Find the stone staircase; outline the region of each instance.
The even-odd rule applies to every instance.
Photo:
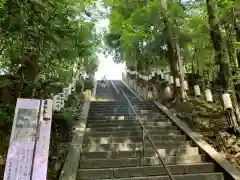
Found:
[[[121,92],[113,98],[114,87],[110,86],[105,89],[97,90],[107,98],[107,93],[111,91],[110,98],[116,101],[96,102],[91,102],[88,119],[84,136],[83,145],[79,164],[78,177],[79,180],[101,179],[138,180],[169,180],[168,176],[157,156],[149,140],[143,132],[140,124],[133,113],[128,103]],[[143,121],[143,123],[168,169],[176,180],[224,180],[222,172],[216,172],[215,164],[211,162],[207,162],[204,154],[200,154],[198,147],[193,147],[191,142],[187,140],[187,137],[164,115],[159,110],[154,103],[147,101],[139,101],[127,88],[121,81],[114,81],[115,86],[119,91],[123,90],[132,104],[135,110],[139,115]]]
[[[116,101],[116,96],[114,88],[113,88],[111,83],[110,81],[106,81],[106,88],[102,88],[101,85],[101,81],[97,81],[97,86],[96,97],[97,101]]]

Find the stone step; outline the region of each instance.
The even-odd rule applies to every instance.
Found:
[[[86,128],[85,132],[110,132],[127,131],[140,131],[142,130],[142,126],[138,125],[140,126],[130,127],[110,127],[106,126],[104,129],[104,127]],[[146,129],[150,131],[151,130],[177,130],[178,128],[178,127],[171,125],[165,124],[167,125],[157,126],[145,126]]]
[[[98,113],[92,113],[90,114],[90,118],[94,117],[95,118],[100,118],[98,117],[105,118],[105,117],[108,118],[110,117],[115,118],[123,116],[130,116],[130,113],[133,117],[133,113],[129,112],[131,113],[127,112],[124,112],[126,113],[102,113],[96,114]]]
[[[101,120],[130,120],[137,119],[135,115],[133,114],[130,115],[132,116],[93,116],[89,115],[88,118],[88,120],[92,121]],[[168,120],[168,118],[161,116],[153,116],[155,117],[147,116],[140,116],[141,119],[147,121],[154,121],[158,120],[159,121],[163,121]]]
[[[92,100],[91,105],[126,105],[130,104],[126,101],[123,102],[122,100],[122,102],[120,101],[121,102],[117,101],[113,101],[97,102],[93,101]],[[138,104],[142,105],[140,104],[146,105],[144,104],[153,105],[155,106],[155,104],[151,101],[144,101],[134,100],[134,101],[131,102],[133,105]],[[134,98],[135,99],[135,97],[136,96],[131,96],[134,97]]]
[[[125,143],[120,143],[102,144],[83,144],[83,147],[84,151],[92,152],[99,151],[126,151],[137,150],[141,150],[143,146],[142,143],[143,142],[137,143],[127,143],[123,142]],[[154,144],[156,148],[166,149],[170,149],[185,148],[190,147],[190,142],[186,141],[182,141],[160,142],[155,141]],[[145,141],[144,143],[144,147],[147,148],[152,148],[152,144],[148,141]]]
[[[126,115],[127,117],[129,113],[134,114],[135,117],[135,113],[130,109],[129,110],[125,110],[111,111],[99,110],[101,111],[89,111],[89,116],[95,116],[97,115],[100,116],[98,115],[105,116],[103,115],[108,116],[113,116],[111,115],[121,116]],[[138,114],[137,115],[141,117],[142,116],[152,116],[165,117],[165,116],[161,114],[161,113],[157,111],[153,111],[149,113],[147,113],[144,111],[136,111],[136,110],[134,111]]]
[[[168,118],[164,117],[160,117],[156,116],[152,118],[147,116],[141,116],[141,118],[138,118],[134,116],[135,117],[126,117],[122,116],[121,118],[120,115],[118,119],[100,118],[94,118],[93,116],[93,118],[89,116],[88,119],[87,123],[89,124],[94,123],[122,123],[122,121],[128,122],[132,122],[130,121],[134,122],[132,123],[137,122],[135,121],[139,119],[146,122],[171,122]]]
[[[140,159],[142,158],[131,158],[111,159],[94,159],[84,160],[80,160],[80,168],[83,169],[102,168],[109,168],[128,167],[142,166],[155,165],[162,165],[158,157],[147,157],[147,158]],[[168,165],[181,164],[197,163],[201,163],[205,161],[205,157],[204,155],[184,156],[186,155],[182,156],[171,156],[163,157],[162,159],[164,163]]]
[[[93,128],[110,127],[114,128],[117,127],[141,127],[140,122],[136,120],[128,121],[118,121],[118,120],[113,123],[114,122],[104,120],[100,122],[96,121],[91,122],[87,123],[87,128]],[[143,123],[146,128],[155,127],[163,127],[167,125],[172,125],[174,124],[167,120],[167,121],[158,122],[156,121],[149,121],[145,120],[147,121],[143,121]]]
[[[114,111],[113,109],[113,111],[107,110],[109,111],[104,110],[94,111],[96,110],[90,111],[89,110],[89,114],[90,116],[99,115],[106,115],[104,116],[111,115],[123,115],[127,114],[128,115],[129,113],[133,113],[132,112],[131,108],[130,110],[118,110]],[[144,111],[139,111],[135,110],[135,111],[138,115],[139,116],[145,115],[154,116],[163,116],[160,112],[156,111],[149,112],[147,113]]]
[[[125,120],[129,118],[129,119],[134,117],[130,117],[128,116],[127,118],[126,114],[124,117],[124,115],[118,116],[90,116],[92,115],[88,116],[88,120],[97,120],[101,119],[108,120]]]
[[[89,152],[85,151],[81,152],[81,159],[105,159],[110,158],[108,159],[126,158],[141,157],[142,151],[143,150],[136,150],[134,151],[115,151]],[[198,147],[190,147],[186,148],[168,149],[158,149],[158,151],[162,157],[171,156],[176,156],[189,155],[187,156],[199,155],[199,151]],[[155,151],[151,148],[146,148],[144,151],[145,157],[157,157],[157,155]]]
[[[98,118],[90,119],[88,118],[87,124],[88,122],[88,124],[97,123],[126,123],[124,122],[128,123],[131,122],[129,123],[134,123],[139,122],[136,120],[141,120],[143,122],[155,123],[155,122],[159,123],[157,122],[173,122],[169,119],[164,117],[165,118],[159,117],[149,118],[144,116],[140,118],[134,117],[119,117],[119,119],[101,119],[103,118],[96,119]]]
[[[106,106],[111,107],[128,107],[131,105],[128,102],[129,101],[124,101],[124,99],[123,97],[123,101],[115,101],[107,102],[107,101],[96,103],[91,102],[91,107],[102,107]],[[154,107],[156,108],[157,107],[156,105],[152,103],[148,103],[139,101],[135,101],[134,98],[131,103],[132,106],[139,106]]]
[[[90,110],[123,110],[127,110],[132,107],[128,104],[126,105],[112,105],[114,106],[110,105],[92,105],[90,106]],[[132,105],[133,108],[138,110],[142,110],[141,109],[150,111],[153,110],[158,110],[160,111],[158,107],[155,105]],[[106,108],[106,107],[110,107],[107,109]]]
[[[128,107],[129,108],[111,108],[106,107],[102,108],[90,109],[89,112],[92,113],[109,113],[124,112],[129,112],[131,110],[132,112],[132,109]],[[149,114],[153,113],[157,115],[157,114],[162,115],[163,115],[160,110],[156,108],[157,109],[149,108],[141,108],[143,107],[139,108],[137,107],[133,109],[139,114],[149,113]]]
[[[85,135],[87,137],[111,137],[109,136],[117,137],[134,136],[138,136],[142,134],[142,132],[141,131],[137,132],[121,131],[117,131],[119,132],[85,132],[84,136]],[[152,130],[148,131],[148,132],[150,136],[153,135],[180,135],[181,133],[181,131],[179,130]]]
[[[124,142],[129,143],[140,142],[142,141],[142,137],[140,136],[133,136],[131,137],[128,136],[124,137],[105,137],[89,138],[85,138],[84,136],[84,144],[91,143],[91,144],[96,143],[104,144],[113,143],[122,143]],[[158,136],[151,136],[151,138],[154,142],[157,141],[161,142],[162,141],[185,141],[186,139],[186,135],[177,135],[173,136],[165,135],[160,135]],[[148,140],[145,136],[145,141],[149,141]]]
[[[130,106],[128,102],[124,101],[126,102],[113,101],[109,102],[104,101],[106,102],[99,102],[95,103],[91,102],[91,107],[116,107],[116,106],[121,107],[126,107]],[[156,105],[152,103],[148,103],[139,101],[137,102],[133,100],[132,103],[131,101],[132,106],[137,106],[152,107],[156,107]]]
[[[166,175],[166,173],[165,169],[161,166],[145,166],[143,167],[136,167],[116,168],[96,169],[79,169],[78,172],[78,178],[83,179],[92,179],[121,178],[139,177],[146,176],[157,176]],[[172,174],[184,174],[191,173],[189,174],[204,173],[209,173],[214,172],[215,168],[214,164],[212,163],[196,163],[192,164],[187,164],[171,165],[167,165],[167,167],[171,173]]]
[[[104,110],[102,111],[107,110],[122,109],[126,110],[131,109],[130,105],[122,106],[124,105],[103,105],[99,106],[90,106],[90,109],[89,110],[95,111],[95,110],[97,111]],[[137,110],[153,110],[160,111],[158,107],[150,105],[133,105],[133,108]]]
[[[224,177],[222,173],[199,173],[197,174],[187,174],[177,175],[173,175],[174,179],[175,180],[224,180]],[[148,177],[143,177],[127,178],[123,178],[105,179],[106,180],[138,180],[169,180],[169,177],[167,176],[152,176]]]
[[[103,111],[124,110],[132,109],[130,105],[126,106],[94,106],[93,108],[91,105],[89,110],[92,111]],[[157,112],[161,112],[161,111],[158,107],[154,106],[148,106],[138,105],[134,105],[132,106],[134,110],[139,110],[137,111],[144,110],[146,111],[144,112],[150,112],[152,111]]]

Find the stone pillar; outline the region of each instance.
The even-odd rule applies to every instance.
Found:
[[[145,85],[143,88],[143,98],[146,100],[148,100],[148,87]]]
[[[130,77],[126,76],[126,81],[125,82],[128,86],[129,84],[129,78]]]
[[[133,81],[133,88],[137,93],[137,80],[135,78]]]
[[[129,78],[129,87],[132,88],[133,86],[133,80]]]
[[[158,100],[159,96],[159,94],[158,90],[157,85],[153,85],[153,98],[154,100]]]
[[[122,72],[122,81],[126,82],[126,78],[124,72]]]
[[[148,100],[153,100],[154,96],[153,98],[153,92],[152,91],[148,91]]]
[[[138,86],[136,86],[136,91],[139,96],[140,94],[140,87]]]
[[[166,99],[171,99],[173,97],[173,93],[170,86],[166,86],[164,90],[164,95]]]
[[[140,94],[142,98],[144,98],[144,94],[143,87],[141,87],[140,90]]]

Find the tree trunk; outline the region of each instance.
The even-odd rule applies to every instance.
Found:
[[[229,56],[226,44],[221,33],[220,26],[217,17],[217,9],[216,0],[206,0],[207,10],[209,19],[210,33],[210,34],[215,51],[215,54],[217,62],[220,66],[221,78],[222,76],[223,89],[227,92],[232,92],[232,96],[233,104],[235,110],[235,114],[237,119],[240,117],[239,114],[239,110],[238,105],[236,101],[236,96],[232,79],[232,75]],[[237,123],[234,117],[233,120],[232,124],[237,124]],[[238,127],[233,127],[236,128]]]
[[[174,78],[175,90],[175,94],[174,92],[177,101],[186,101],[186,93],[183,86],[184,77],[184,73],[182,61],[180,53],[180,50],[179,45],[174,34],[171,29],[171,24],[172,24],[167,16],[167,9],[166,0],[161,0],[161,3],[163,11],[162,16],[163,14],[163,21],[165,26],[168,33],[168,43],[170,67],[171,67],[172,74]],[[176,77],[180,77],[180,91],[176,86]],[[179,67],[179,72],[177,67],[177,66]]]
[[[240,31],[239,18],[238,20],[239,16],[236,12],[239,12],[240,11],[239,6],[240,5],[239,0],[234,0],[235,4],[233,10],[233,22],[236,33],[236,41],[239,42],[240,42]],[[240,62],[240,52],[237,52],[238,65]]]
[[[182,58],[180,54],[180,48],[178,43],[177,42],[176,46],[178,66],[179,68],[179,73],[178,75],[180,79],[180,91],[182,99],[182,100],[184,103],[187,99],[187,95],[184,89],[184,85],[183,87],[184,81],[184,69],[183,62]]]
[[[234,13],[234,8],[231,8],[231,10],[228,14],[228,16],[231,18],[231,22],[228,21],[224,21],[224,28],[227,33],[226,37],[226,41],[228,49],[230,61],[235,71],[238,66],[238,62],[236,50],[234,43],[235,40],[237,39],[235,33],[237,34],[236,28],[234,28],[235,21],[236,21]],[[237,24],[236,25],[237,27]],[[234,71],[233,72],[234,74]]]

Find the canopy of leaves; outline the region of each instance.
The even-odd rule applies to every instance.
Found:
[[[68,82],[72,75],[73,67],[75,63],[79,64],[80,69],[89,73],[93,73],[96,69],[98,64],[98,60],[96,55],[100,41],[99,35],[96,33],[95,20],[87,10],[96,4],[94,0],[64,0],[52,1],[48,0],[44,1],[40,0],[23,0],[19,1],[13,0],[2,0],[0,4],[0,71],[2,75],[0,79],[0,87],[5,88],[10,88],[5,85],[12,85],[12,88],[19,88],[14,92],[16,96],[29,96],[34,89],[50,82],[59,82],[64,84]],[[30,92],[24,95],[24,88],[32,86]]]
[[[131,0],[117,0],[113,1],[109,0],[105,0],[105,4],[111,8],[110,19],[110,31],[105,37],[105,41],[108,46],[105,50],[109,53],[113,53],[115,62],[121,62],[125,61],[128,68],[131,69],[137,69],[140,71],[150,71],[152,67],[162,67],[166,66],[170,56],[167,54],[168,46],[167,41],[172,38],[176,38],[180,46],[181,54],[188,71],[191,72],[203,75],[214,63],[214,49],[212,45],[208,22],[208,16],[205,1],[176,1],[172,0],[168,1],[150,0],[141,0],[137,1]],[[235,23],[230,19],[237,17],[239,10],[237,10],[237,1],[218,0],[218,17],[224,22],[228,22],[228,24],[232,25]],[[174,37],[170,37],[167,30],[165,19],[167,19],[171,30]],[[231,14],[233,7],[235,11],[235,15]],[[164,9],[164,2],[166,5],[166,12]]]

